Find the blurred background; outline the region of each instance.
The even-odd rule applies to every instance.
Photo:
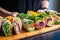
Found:
[[[60,12],[60,0],[49,0],[50,5],[49,6],[49,10],[55,10],[59,12]]]

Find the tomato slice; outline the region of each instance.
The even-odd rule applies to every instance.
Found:
[[[9,19],[10,22],[14,21],[13,20],[13,16],[8,16],[5,18]]]
[[[33,23],[31,23],[30,27],[34,27],[36,25]]]

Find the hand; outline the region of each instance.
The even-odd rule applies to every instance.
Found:
[[[11,12],[11,14],[14,18],[15,17],[18,15],[18,12]]]
[[[37,12],[44,11],[49,11],[46,9],[42,10],[38,9],[40,10],[37,10]]]
[[[1,15],[0,18],[3,18]]]

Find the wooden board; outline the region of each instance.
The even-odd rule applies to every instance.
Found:
[[[40,34],[52,31],[60,28],[60,25],[55,25],[52,27],[44,28],[40,30],[36,30],[32,32],[24,32],[17,35],[7,36],[8,37],[4,36],[0,36],[0,39],[3,40],[10,40],[21,39],[29,37]]]

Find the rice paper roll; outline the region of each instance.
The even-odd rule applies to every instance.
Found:
[[[30,32],[34,31],[35,29],[35,24],[33,20],[25,19],[23,19],[22,23],[23,21],[23,28]]]
[[[48,11],[54,21],[59,20],[60,19],[59,16],[55,15],[59,12],[52,10],[50,10]]]
[[[36,20],[36,28],[39,29],[45,28],[45,24],[43,20]]]
[[[58,12],[54,10],[48,10],[48,14],[53,15],[53,14],[57,14]]]
[[[55,26],[56,25],[59,25],[60,24],[60,20],[58,20],[54,21]]]
[[[18,17],[14,17],[13,20],[12,24],[13,26],[14,31],[17,35],[18,34],[21,32],[22,28],[22,22],[20,18]]]
[[[12,25],[10,21],[6,19],[2,19],[2,24],[1,22],[2,26],[2,29],[5,36],[12,35]]]
[[[60,17],[55,14],[53,15],[51,15],[51,16],[53,20],[53,21],[60,20]]]
[[[53,22],[52,18],[48,17],[44,17],[43,19],[45,23],[46,26],[53,26],[54,24],[54,20]]]

